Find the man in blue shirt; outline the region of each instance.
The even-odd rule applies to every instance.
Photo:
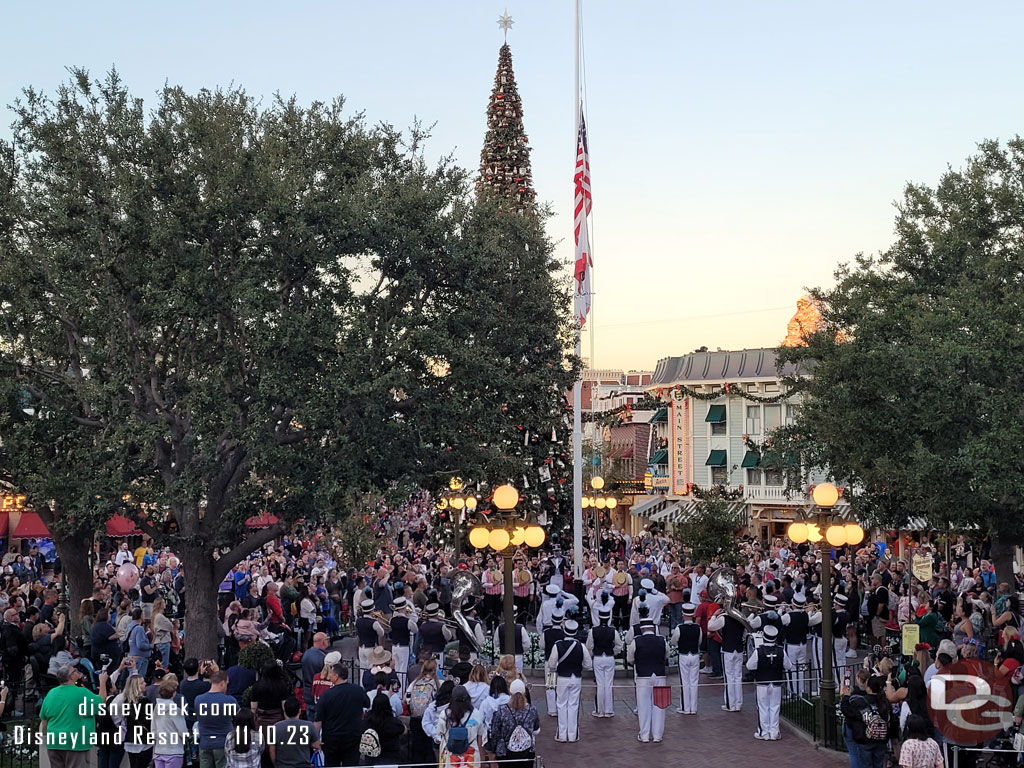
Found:
[[[127,637],[129,644],[129,651],[128,655],[134,659],[134,671],[145,679],[147,674],[149,661],[152,654],[153,647],[146,631],[142,625],[143,619],[143,609],[135,608],[132,612],[132,623],[129,627]]]
[[[226,694],[227,680],[227,673],[223,671],[216,671],[209,676],[210,692],[196,696],[194,712],[199,734],[199,748],[200,768],[226,768],[227,762],[224,749],[226,736],[230,733],[233,727],[233,716],[237,711],[238,705],[234,698]]]
[[[252,580],[249,572],[247,563],[243,562],[237,566],[233,574],[232,579],[234,583],[234,592],[236,600],[241,600],[246,597],[250,585]]]

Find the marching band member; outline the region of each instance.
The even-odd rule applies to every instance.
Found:
[[[478,653],[477,648],[483,648],[485,641],[485,635],[482,622],[476,616],[476,608],[475,601],[471,598],[462,609],[462,613],[471,630],[472,636],[471,639],[461,627],[456,627],[455,635],[459,642],[459,650],[466,649],[474,656]]]
[[[823,615],[818,606],[814,605],[810,611],[808,621],[810,634],[808,648],[809,676],[808,689],[812,696],[818,695],[822,665],[822,625]]]
[[[503,574],[496,560],[492,559],[489,567],[483,574],[482,582],[484,593],[484,619],[489,630],[500,621],[502,610]]]
[[[643,619],[640,624],[641,634],[630,642],[627,649],[627,662],[634,666],[639,732],[637,738],[642,744],[652,741],[657,744],[663,740],[665,724],[665,710],[654,706],[654,687],[666,685],[666,672],[668,657],[668,647],[664,638],[656,634],[653,622],[649,619]]]
[[[578,628],[577,622],[571,619],[564,622],[565,637],[554,644],[550,652],[546,667],[549,673],[554,672],[557,677],[556,699],[558,723],[557,734],[555,740],[559,742],[575,742],[579,740],[578,722],[583,669],[592,669],[592,659],[586,647],[576,639]]]
[[[754,733],[754,737],[761,740],[778,740],[780,736],[779,716],[780,712],[782,688],[787,671],[793,671],[794,665],[783,650],[776,645],[780,633],[774,625],[766,624],[763,630],[764,644],[751,655],[746,665],[747,669],[754,672],[758,713],[758,730]]]
[[[743,697],[742,684],[745,625],[736,618],[718,609],[708,622],[708,632],[721,632],[722,639],[721,643],[724,681],[724,699],[723,710],[737,712],[741,710]]]
[[[556,544],[553,548],[552,555],[550,559],[551,574],[548,586],[555,585],[559,591],[564,589],[565,576],[569,569],[569,564],[567,560],[563,558],[560,546]]]
[[[563,592],[555,584],[548,584],[545,590],[546,595],[538,611],[537,620],[537,625],[539,632],[553,624],[551,618],[556,610],[563,613],[578,605],[579,601],[575,596]]]
[[[608,589],[598,591],[590,601],[591,607],[591,625],[595,627],[600,624],[600,611],[607,610],[611,616],[613,605],[613,601]]]
[[[657,632],[660,626],[661,617],[664,607],[670,602],[666,594],[657,592],[653,580],[646,578],[641,581],[641,591],[633,601],[630,616],[630,624],[635,626],[639,621],[638,608],[645,604],[648,608],[648,616],[654,624]]]
[[[683,714],[696,714],[700,661],[700,649],[704,635],[694,620],[696,608],[692,603],[687,603],[682,606],[682,623],[677,625],[672,632],[671,641],[677,646],[681,687],[681,701],[677,712]]]
[[[370,614],[374,609],[375,603],[373,599],[367,598],[360,603],[360,614],[355,623],[358,646],[358,658],[361,672],[370,669],[369,657],[375,647],[383,644],[385,632],[379,621]]]
[[[413,618],[411,607],[405,597],[396,597],[392,603],[393,615],[390,621],[390,635],[394,665],[394,670],[398,675],[401,686],[400,694],[403,699],[407,682],[408,667],[413,636],[418,632],[417,621]]]
[[[617,631],[611,627],[611,605],[610,601],[598,611],[598,620],[588,634],[586,646],[591,655],[596,686],[596,707],[592,715],[599,718],[614,716],[613,697],[613,686],[615,667],[615,659],[622,649],[622,641]]]
[[[848,645],[847,628],[850,620],[846,609],[848,600],[845,594],[837,593],[834,598],[832,617],[832,627],[834,680],[839,680],[841,676],[840,666],[845,664],[846,653]]]
[[[440,620],[441,611],[439,603],[431,603],[424,606],[424,618],[418,627],[421,643],[420,650],[432,653],[439,659],[443,657],[446,644],[455,638],[454,630]]]
[[[533,575],[527,567],[525,559],[520,557],[516,559],[513,583],[514,602],[517,614],[520,616],[525,616],[528,610],[533,586]]]
[[[562,625],[563,615],[560,610],[551,616],[552,623],[541,632],[539,638],[539,646],[543,658],[547,658],[557,642],[565,638],[565,633]],[[557,714],[556,694],[557,682],[556,676],[553,671],[549,671],[546,678],[545,692],[548,715],[554,718]]]
[[[505,622],[501,621],[496,628],[494,634],[494,647],[499,649],[500,655],[512,653],[515,657],[516,670],[521,674],[523,670],[523,663],[524,653],[529,651],[532,647],[532,642],[529,634],[524,625],[518,622],[514,623],[514,648],[510,650],[506,648],[505,633]]]
[[[627,629],[630,625],[630,605],[633,587],[632,580],[625,569],[625,562],[620,559],[617,563],[615,572],[609,575],[612,587],[612,596],[614,601],[613,612],[613,624],[616,629]]]
[[[794,667],[795,672],[789,675],[790,691],[802,696],[808,687],[805,679],[807,662],[807,646],[809,627],[809,616],[805,609],[806,605],[806,599],[802,593],[795,593],[793,597],[793,610],[787,612],[781,618],[783,626],[782,635],[784,639],[786,653]]]

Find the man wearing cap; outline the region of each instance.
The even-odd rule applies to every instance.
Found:
[[[793,671],[794,667],[792,662],[786,654],[777,644],[779,633],[774,625],[768,624],[763,627],[764,644],[755,650],[747,662],[746,668],[754,673],[758,711],[758,728],[753,737],[762,740],[778,740],[780,736],[779,716],[781,704],[782,686],[787,672]]]
[[[557,586],[549,583],[545,588],[545,597],[538,611],[537,622],[538,630],[542,631],[552,625],[552,617],[556,610],[564,613],[578,605],[578,599],[573,595],[565,593]]]
[[[677,712],[683,714],[696,714],[699,675],[700,671],[700,650],[704,635],[694,620],[696,608],[692,603],[684,603],[681,610],[682,622],[673,629],[671,641],[678,648],[679,673],[681,685],[681,701]]]
[[[805,679],[807,675],[807,647],[809,628],[809,616],[806,610],[806,598],[802,592],[795,592],[792,601],[793,608],[781,616],[782,628],[781,636],[784,640],[786,653],[793,665],[794,671],[789,676],[790,692],[802,696],[808,687]]]
[[[421,642],[420,651],[432,653],[439,658],[444,655],[445,645],[456,637],[454,631],[448,626],[439,620],[441,612],[440,605],[435,602],[427,604],[424,610],[425,614],[423,621],[419,623],[419,634]]]
[[[392,603],[393,614],[390,620],[390,631],[389,635],[392,642],[392,650],[394,662],[394,669],[397,675],[401,686],[400,693],[403,697],[405,692],[410,654],[413,638],[418,630],[417,622],[411,614],[411,607],[405,597],[399,595]]]
[[[494,647],[499,649],[499,654],[504,655],[510,653],[514,654],[517,671],[522,674],[524,654],[532,648],[532,640],[525,626],[517,621],[514,625],[514,649],[506,649],[505,628],[504,619],[496,628],[494,632]],[[517,608],[513,607],[513,613],[517,613]]]
[[[665,725],[665,710],[654,706],[654,687],[666,685],[666,677],[668,658],[668,648],[665,638],[656,634],[653,622],[649,619],[643,619],[640,624],[641,633],[630,641],[627,648],[627,662],[634,666],[634,670],[639,728],[638,739],[641,743],[662,742]]]
[[[720,609],[708,620],[708,631],[721,633],[721,651],[724,682],[724,702],[721,708],[726,711],[737,712],[741,711],[743,698],[742,685],[745,625],[738,619]]]
[[[646,605],[648,609],[648,616],[654,624],[656,632],[660,626],[662,613],[669,600],[667,594],[657,591],[654,581],[649,578],[643,578],[640,583],[641,588],[638,595],[633,601],[630,616],[631,625],[638,624],[639,618],[638,608],[642,605]]]
[[[543,658],[547,658],[557,642],[565,638],[565,633],[562,625],[564,617],[560,609],[556,609],[551,618],[551,624],[540,633],[539,640],[539,647]],[[555,718],[557,712],[556,700],[557,678],[553,670],[549,670],[546,679],[545,691],[548,715]]]
[[[597,612],[598,622],[589,632],[586,642],[587,649],[591,654],[596,687],[596,706],[592,716],[600,718],[614,716],[613,695],[613,685],[616,662],[615,657],[622,651],[622,641],[620,635],[611,625],[611,605],[610,601]]]
[[[554,644],[547,659],[546,669],[549,673],[553,672],[557,675],[556,700],[558,723],[556,742],[575,742],[579,740],[578,722],[583,669],[592,669],[592,661],[589,651],[576,637],[578,626],[576,621],[569,619],[563,623],[565,637]]]
[[[375,647],[383,644],[385,634],[382,625],[370,614],[374,609],[374,599],[366,598],[360,604],[360,614],[355,623],[358,645],[358,656],[361,672],[369,669],[369,656]]]
[[[834,680],[842,679],[840,667],[845,664],[846,654],[848,645],[847,630],[849,622],[849,616],[846,609],[848,600],[845,594],[835,594],[832,615],[833,635],[832,633],[833,650]]]

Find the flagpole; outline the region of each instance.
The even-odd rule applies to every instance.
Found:
[[[580,374],[573,386],[573,571],[575,580],[582,580],[583,572],[583,531],[582,498],[582,423],[581,419],[582,401],[582,368]],[[580,97],[580,0],[574,0],[574,89],[573,94],[574,128],[574,149],[579,140],[581,108]],[[575,338],[575,354],[578,359],[582,355],[582,329],[578,329]],[[576,151],[572,156],[576,161]]]

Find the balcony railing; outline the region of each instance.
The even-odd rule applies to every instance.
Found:
[[[801,505],[809,504],[809,498],[803,493],[791,491],[788,496],[785,487],[781,486],[744,486],[744,498],[751,501],[760,501]]]

